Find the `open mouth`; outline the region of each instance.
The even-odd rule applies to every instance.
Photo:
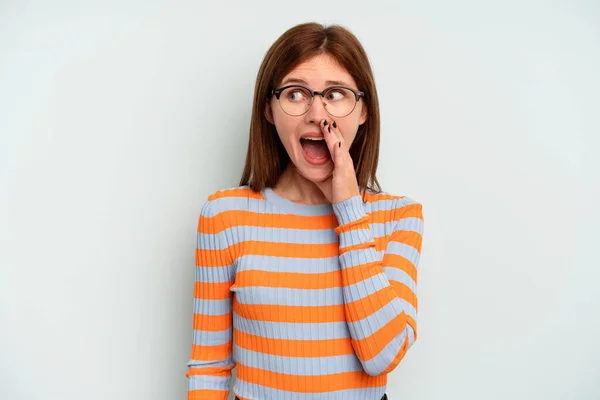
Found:
[[[328,161],[330,157],[329,150],[325,141],[323,137],[305,137],[300,139],[300,143],[302,147],[304,155],[308,162],[315,165],[319,165],[324,163]]]

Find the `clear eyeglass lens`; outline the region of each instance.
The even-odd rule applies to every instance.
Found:
[[[348,115],[353,109],[356,103],[356,99],[353,92],[344,88],[333,88],[326,92],[323,100],[327,110],[331,115],[340,117]],[[283,110],[290,115],[302,115],[307,111],[311,104],[311,97],[310,93],[307,89],[300,87],[290,87],[283,90],[280,95],[279,101]]]

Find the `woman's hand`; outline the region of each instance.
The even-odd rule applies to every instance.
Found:
[[[335,121],[328,123],[325,119],[319,124],[322,131],[334,165],[334,169],[332,175],[324,181],[315,183],[331,203],[338,203],[356,195],[360,195],[352,158],[349,153],[349,149],[345,143],[343,138]]]

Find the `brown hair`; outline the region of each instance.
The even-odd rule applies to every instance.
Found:
[[[327,54],[336,60],[355,80],[359,90],[363,91],[365,95],[362,100],[367,108],[367,119],[359,128],[349,151],[353,161],[359,187],[381,192],[381,188],[376,176],[379,151],[380,127],[379,104],[372,70],[366,53],[359,41],[350,31],[339,25],[326,26],[316,23],[304,23],[288,29],[275,41],[266,54],[258,72],[255,88],[246,161],[240,183],[258,191],[275,185],[290,161],[289,157],[280,140],[274,125],[268,122],[265,115],[266,106],[270,98],[270,91],[292,70],[298,65],[318,55]]]

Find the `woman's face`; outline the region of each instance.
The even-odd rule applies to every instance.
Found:
[[[285,113],[278,103],[276,96],[272,96],[265,113],[267,120],[275,125],[278,135],[292,162],[302,176],[313,182],[322,182],[330,176],[334,167],[325,142],[301,140],[306,135],[324,137],[320,125],[323,119],[327,120],[329,126],[334,120],[349,149],[358,129],[366,121],[367,115],[366,108],[361,97],[353,111],[345,117],[334,117],[328,113],[324,106],[324,99],[316,94],[309,109],[305,114],[298,116],[292,116]],[[313,90],[320,91],[330,86],[339,85],[346,86],[359,90],[350,74],[332,58],[326,55],[319,55],[301,64],[284,77],[279,87],[294,84],[305,85]]]

